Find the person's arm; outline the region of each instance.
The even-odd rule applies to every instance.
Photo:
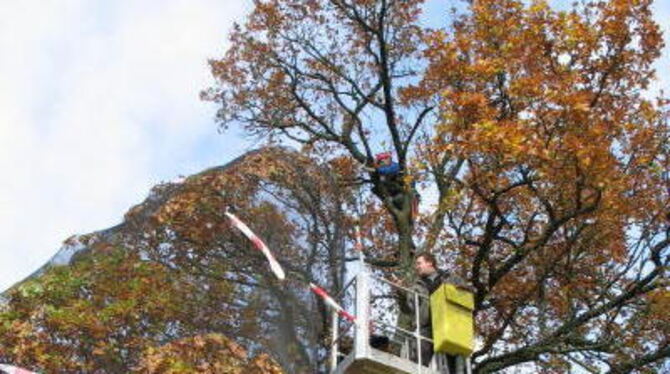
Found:
[[[432,325],[430,309],[430,298],[419,297],[419,324],[424,327]]]
[[[411,293],[405,289],[397,288],[395,290],[395,296],[399,306],[401,312],[405,314],[409,314],[413,313],[414,309],[414,302]]]
[[[397,288],[396,291],[396,296],[398,300],[399,306],[402,312],[408,314],[413,314],[415,310],[415,294],[423,294],[426,292],[422,287],[415,283],[408,289],[410,290]],[[421,298],[419,298],[419,305],[421,305]]]

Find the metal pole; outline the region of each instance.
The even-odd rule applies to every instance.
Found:
[[[418,368],[418,373],[420,374],[422,371],[421,343],[420,328],[420,322],[419,297],[418,292],[414,291],[414,302],[415,306],[414,310],[415,314],[415,333],[416,345]]]
[[[339,335],[339,331],[338,314],[332,310],[331,315],[331,319],[332,339],[331,344],[330,371],[332,374],[336,370],[338,363],[337,361],[338,359],[339,344],[338,343]]]
[[[358,322],[355,327],[355,357],[358,358],[369,357],[369,302],[370,298],[369,291],[369,283],[368,274],[365,266],[356,277],[356,308],[355,312]]]

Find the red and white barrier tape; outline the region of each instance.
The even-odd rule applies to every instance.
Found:
[[[264,254],[268,261],[271,269],[277,277],[278,279],[283,280],[285,279],[285,275],[284,270],[272,254],[267,246],[249,227],[233,214],[226,211],[225,214],[231,221],[235,227],[239,229],[242,233],[250,239],[256,248]]]
[[[271,269],[280,280],[285,280],[285,274],[280,264],[276,260],[265,243],[244,223],[238,218],[227,210],[225,213],[232,223],[238,229],[253,242],[254,246],[264,254],[270,264]],[[334,309],[338,314],[356,324],[356,318],[352,315],[344,310],[333,298],[328,295],[326,291],[310,282],[309,286],[311,290],[325,301],[327,305]]]
[[[4,364],[0,364],[0,370],[8,374],[37,374],[37,373],[21,368],[14,366]]]
[[[357,322],[356,317],[347,312],[331,297],[326,293],[326,291],[312,283],[309,284],[311,290],[316,294],[322,298],[326,303],[328,305],[335,310],[338,314],[352,322],[355,323]]]

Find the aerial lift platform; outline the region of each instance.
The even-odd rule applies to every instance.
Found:
[[[362,265],[362,270],[345,286],[341,298],[346,308],[351,308],[356,317],[356,324],[343,320],[336,312],[331,315],[330,374],[472,374],[469,357],[460,357],[457,361],[456,372],[450,372],[443,353],[435,353],[430,363],[414,362],[421,360],[418,341],[426,341],[433,342],[429,338],[421,336],[418,328],[414,331],[409,331],[399,327],[397,321],[398,307],[393,296],[396,287],[412,295],[415,301],[414,316],[416,320],[415,326],[419,326],[419,298],[429,298],[372,274]],[[382,333],[389,341],[388,347],[384,349],[375,348],[370,345],[371,334]]]

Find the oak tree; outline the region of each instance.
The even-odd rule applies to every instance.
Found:
[[[654,64],[664,44],[660,30],[652,17],[652,0],[603,0],[578,2],[561,11],[540,0],[473,0],[451,14],[441,29],[426,29],[420,22],[423,0],[257,0],[246,22],[231,31],[229,52],[210,63],[217,83],[202,96],[221,105],[217,117],[223,126],[241,126],[250,134],[269,140],[291,142],[324,158],[339,157],[343,180],[365,175],[364,182],[372,183],[377,198],[364,200],[362,217],[379,215],[381,205],[387,220],[365,220],[368,232],[394,232],[395,239],[373,253],[384,257],[375,262],[408,273],[415,248],[436,252],[475,286],[477,326],[483,342],[473,355],[476,372],[485,373],[523,365],[564,373],[576,365],[588,371],[630,372],[666,368],[670,352],[668,308],[668,273],[670,238],[669,196],[670,190],[667,100],[646,93],[655,78]],[[381,192],[383,181],[363,169],[373,164],[375,151],[390,149],[404,171],[405,187],[398,194],[400,204]],[[413,182],[431,199],[419,218],[412,215]]]

